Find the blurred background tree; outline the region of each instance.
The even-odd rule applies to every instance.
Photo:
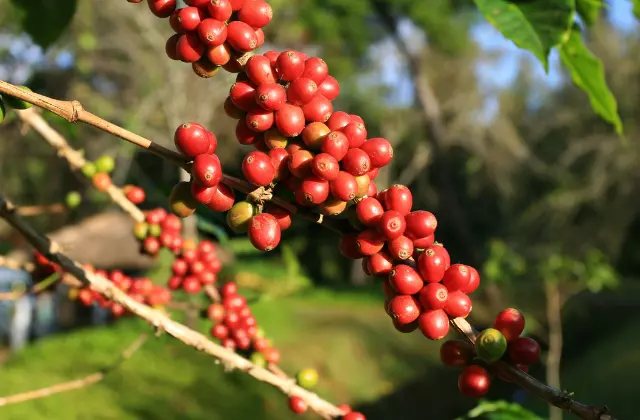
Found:
[[[633,350],[640,342],[635,330],[639,302],[640,220],[639,128],[640,36],[629,1],[612,0],[587,33],[589,47],[602,59],[625,126],[626,143],[592,111],[584,94],[572,85],[553,54],[548,76],[539,63],[507,41],[480,16],[470,1],[450,0],[412,1],[272,0],[275,15],[262,50],[291,48],[323,56],[341,83],[340,109],[364,116],[370,137],[385,136],[394,144],[395,160],[376,180],[380,189],[397,182],[411,186],[416,208],[427,208],[439,218],[439,238],[451,251],[453,260],[480,267],[484,283],[474,299],[473,323],[485,327],[504,306],[520,307],[528,316],[528,332],[542,342],[547,361],[531,373],[594,403],[607,404],[621,418],[632,418],[636,411],[632,384],[640,369],[640,359]],[[475,405],[457,395],[455,374],[438,366],[438,343],[395,334],[383,311],[380,285],[338,254],[336,235],[308,223],[298,223],[285,233],[284,245],[268,257],[252,252],[247,240],[225,229],[224,216],[201,211],[197,220],[201,235],[214,235],[235,256],[225,275],[261,292],[256,313],[282,348],[286,367],[317,366],[324,380],[321,391],[337,400],[356,400],[370,419],[457,418]],[[171,148],[173,130],[184,121],[198,121],[216,133],[226,172],[237,174],[244,149],[234,138],[234,122],[223,115],[222,104],[234,77],[222,72],[208,80],[198,79],[184,65],[166,59],[163,45],[170,32],[167,22],[153,18],[144,5],[95,0],[79,2],[68,31],[44,52],[22,31],[20,11],[10,2],[0,2],[0,79],[26,84],[46,96],[79,100],[90,111]],[[4,409],[9,418],[163,418],[181,415],[191,418],[289,418],[285,403],[263,386],[221,371],[199,356],[162,340],[142,350],[140,360],[92,389],[81,390],[85,404],[70,404],[76,393]],[[79,190],[90,199],[72,213],[39,216],[33,222],[50,232],[106,210],[107,202],[74,176],[39,137],[13,119],[0,127],[0,189],[19,203],[33,205],[60,202],[69,190]],[[124,337],[135,334],[136,322],[49,337],[8,360],[1,370],[0,395],[61,380],[107,361]],[[48,114],[48,120],[91,159],[107,153],[118,160],[114,182],[139,184],[148,192],[148,206],[164,206],[171,187],[182,176],[175,166],[88,127],[71,125]],[[559,419],[561,414],[504,384],[497,384],[488,397],[520,403],[546,418]],[[468,414],[474,418],[532,419],[529,414],[500,404]],[[1,252],[23,246],[9,228],[0,224]],[[167,275],[157,269],[151,274],[162,283]],[[81,247],[101,247],[97,240]]]

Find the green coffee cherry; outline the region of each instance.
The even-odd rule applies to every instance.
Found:
[[[311,368],[307,368],[298,372],[296,376],[297,382],[299,386],[309,389],[313,388],[317,385],[319,377],[318,373],[315,369]]]
[[[507,342],[503,334],[499,331],[489,327],[478,334],[475,346],[478,357],[488,363],[493,363],[501,359],[507,349]]]
[[[134,225],[133,233],[134,232],[135,237],[140,240],[144,240],[147,236],[149,231],[149,226],[150,225],[145,222],[139,222]]]
[[[253,364],[259,367],[264,368],[266,367],[266,360],[262,354],[258,352],[255,352],[251,354],[250,359]]]
[[[150,224],[148,227],[148,234],[155,237],[159,237],[162,233],[162,228],[160,225],[156,224]]]
[[[82,166],[82,171],[85,176],[89,178],[94,178],[92,177],[98,173],[98,171],[96,165],[92,162],[87,162]]]
[[[187,217],[194,213],[198,204],[191,193],[190,182],[182,181],[175,185],[169,197],[170,209],[174,214],[181,218]]]
[[[67,207],[72,208],[72,209],[77,207],[81,204],[82,200],[82,197],[80,193],[76,191],[72,191],[67,194],[65,200]]]
[[[115,166],[115,162],[112,156],[104,155],[94,161],[95,164],[98,172],[101,172],[110,173],[114,170]]]
[[[236,233],[246,233],[248,229],[248,223],[257,213],[257,208],[254,204],[247,201],[240,201],[233,205],[233,206],[227,213],[226,220],[229,227]]]
[[[24,110],[30,108],[32,104],[18,98],[5,94],[3,98],[5,105],[18,110]],[[19,88],[25,91],[31,92],[31,89],[25,86],[19,86]]]

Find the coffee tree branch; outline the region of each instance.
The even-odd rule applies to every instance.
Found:
[[[4,397],[0,397],[0,407],[4,406],[42,398],[60,393],[83,388],[101,381],[110,373],[120,367],[122,363],[131,358],[136,351],[142,346],[147,339],[147,334],[142,334],[127,348],[121,354],[118,360],[114,363],[97,372],[81,378],[67,382],[61,383],[44,388],[39,389]]]
[[[179,159],[175,158],[176,153],[140,136],[106,121],[84,110],[78,101],[65,102],[57,100],[21,89],[7,82],[0,81],[0,92],[9,94],[55,113],[71,122],[84,122],[139,146],[149,150],[164,158],[188,168],[186,160],[181,154]],[[552,405],[568,411],[585,420],[614,420],[606,408],[602,409],[579,402],[571,398],[571,394],[565,391],[556,389],[541,382],[511,364],[501,361],[490,365],[493,370],[538,398]],[[296,205],[271,195],[263,186],[257,189],[252,185],[242,180],[225,175],[222,182],[235,189],[265,200],[269,200],[293,214],[297,214],[303,217],[337,232],[344,233],[351,230],[347,223],[319,215],[300,208]],[[477,333],[468,321],[462,318],[455,318],[450,321],[453,327],[470,343],[475,343]]]
[[[26,240],[48,259],[60,265],[62,269],[107,298],[121,305],[130,312],[145,320],[159,331],[165,332],[187,345],[215,357],[225,365],[246,373],[259,380],[268,383],[277,388],[287,395],[296,396],[305,401],[310,408],[326,419],[336,418],[344,414],[337,406],[324,400],[317,395],[298,386],[290,378],[282,378],[266,369],[259,367],[234,352],[211,341],[201,334],[169,318],[163,313],[139,302],[125,294],[107,279],[103,277],[84,269],[80,264],[70,259],[60,252],[58,245],[36,231],[16,212],[17,207],[0,194],[0,216],[4,219],[24,236]]]

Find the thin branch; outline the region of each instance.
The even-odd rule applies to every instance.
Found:
[[[60,203],[53,203],[55,204],[44,205],[22,206],[18,210],[21,215],[27,217],[32,216],[36,216],[44,214],[52,214],[63,213],[68,210],[66,206]]]
[[[46,397],[63,392],[79,389],[96,383],[104,379],[110,373],[119,368],[121,364],[133,356],[133,355],[144,343],[147,339],[147,334],[142,334],[126,349],[122,352],[118,360],[114,363],[106,367],[99,371],[82,378],[58,384],[48,387],[0,398],[0,407]]]
[[[161,157],[179,165],[187,171],[191,168],[187,158],[179,153],[166,148],[152,141],[107,121],[85,110],[78,101],[62,101],[22,89],[5,81],[0,80],[0,92],[14,96],[38,107],[48,110],[72,123],[82,122],[100,129],[138,146],[148,150]],[[233,189],[247,194],[257,201],[269,201],[293,214],[324,226],[338,233],[344,233],[352,230],[347,220],[332,219],[305,209],[301,209],[287,201],[273,195],[268,188],[262,187],[257,188],[253,185],[240,179],[224,174],[221,182]],[[65,140],[40,117],[38,121],[39,127],[47,133],[47,139],[56,141],[62,140],[66,144]],[[27,110],[18,112],[22,119],[26,112],[27,118],[38,114]],[[248,54],[238,59],[244,63],[250,55]],[[77,164],[78,158],[77,153],[72,158]],[[66,158],[70,154],[66,153],[62,156]],[[43,133],[34,126],[41,134]]]
[[[163,313],[137,301],[118,289],[114,284],[104,277],[86,270],[78,263],[59,252],[59,246],[35,230],[16,212],[17,208],[0,194],[0,216],[4,219],[24,236],[26,240],[48,259],[58,264],[66,271],[108,299],[120,304],[130,312],[147,321],[159,331],[163,331],[189,346],[206,353],[218,359],[226,366],[231,366],[279,389],[285,394],[298,396],[306,402],[309,408],[316,412],[325,419],[337,418],[345,414],[340,408],[322,399],[316,394],[299,387],[290,381],[279,377],[268,370],[255,365],[233,351],[211,341],[203,335],[177,322],[172,320]]]
[[[23,111],[16,111],[22,122],[34,129],[49,145],[55,149],[59,157],[65,159],[71,169],[75,171],[81,171],[83,167],[87,162],[82,153],[72,148],[63,136],[50,126],[50,124],[39,114],[35,108],[30,108]],[[137,222],[141,222],[145,220],[143,212],[133,203],[127,199],[126,195],[122,189],[114,185],[110,185],[106,191],[111,200],[119,206]]]

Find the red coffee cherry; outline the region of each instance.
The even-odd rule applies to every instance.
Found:
[[[321,84],[325,80],[328,75],[329,70],[327,65],[325,61],[318,57],[313,57],[306,60],[304,64],[304,70],[301,77],[311,79],[317,85]]]
[[[311,167],[313,173],[318,177],[325,180],[330,181],[335,180],[338,176],[340,170],[340,166],[337,160],[332,156],[326,153],[320,153],[314,157]]]
[[[301,204],[309,205],[316,204],[320,204],[328,198],[329,194],[329,182],[318,177],[310,176],[303,179],[299,189],[296,193],[296,197]]]
[[[175,34],[168,38],[165,45],[165,52],[168,57],[172,60],[178,60],[181,58],[178,56],[177,49],[177,45],[179,38],[180,40],[180,36],[179,34]]]
[[[447,302],[444,309],[446,313],[450,316],[454,318],[459,317],[464,317],[468,316],[472,309],[472,303],[471,299],[467,295],[462,292],[458,290],[459,291],[449,291]]]
[[[443,343],[440,348],[440,359],[445,366],[454,367],[463,367],[468,365],[472,362],[474,355],[474,350],[472,346],[464,341],[462,340],[456,339],[454,340],[449,340]]]
[[[279,83],[266,83],[258,86],[255,91],[255,99],[259,106],[268,111],[276,111],[282,108],[286,102],[286,91]]]
[[[210,138],[207,133],[207,130],[200,124],[193,122],[189,122],[184,124],[183,124],[176,129],[174,136],[174,143],[175,145],[181,153],[190,158],[194,158],[199,155],[207,153],[210,146]]]
[[[210,0],[185,0],[185,5],[186,3],[189,7],[190,6],[201,8],[206,8],[209,1]]]
[[[347,404],[341,404],[337,406],[343,413],[344,414],[348,414],[352,412],[352,408]]]
[[[333,107],[332,103],[328,99],[321,95],[316,95],[311,101],[302,106],[303,113],[306,121],[313,122],[326,122],[330,117],[333,111]]]
[[[394,259],[401,260],[405,260],[412,256],[414,251],[413,243],[407,236],[401,236],[397,238],[388,242],[387,244],[388,250],[391,255]]]
[[[256,29],[265,27],[271,20],[273,13],[272,8],[268,3],[262,0],[251,0],[245,2],[242,8],[238,12],[238,19]]]
[[[280,207],[274,206],[269,208],[267,212],[275,217],[279,225],[281,230],[285,230],[289,228],[292,224],[292,220],[291,213],[290,213]]]
[[[315,96],[317,92],[317,85],[312,79],[301,77],[292,81],[287,88],[287,98],[290,103],[298,106],[302,106],[310,102]]]
[[[290,396],[289,399],[288,404],[291,411],[297,414],[301,414],[307,411],[308,406],[306,402],[301,398],[297,396]],[[244,7],[243,9],[240,10],[244,10]]]
[[[251,51],[257,47],[258,41],[255,31],[251,26],[244,22],[240,21],[233,21],[228,23],[227,28],[227,41],[234,50],[241,52],[247,52]]]
[[[273,348],[268,348],[263,351],[263,354],[267,362],[276,364],[280,362],[281,357],[280,353],[277,349]]]
[[[233,11],[239,11],[244,5],[247,0],[230,0],[230,1],[232,8]]]
[[[418,324],[417,320],[414,321],[408,324],[402,324],[395,319],[392,318],[392,322],[395,329],[399,332],[405,334],[411,333],[417,329],[418,329]]]
[[[301,108],[290,104],[284,104],[275,114],[275,123],[281,133],[287,137],[296,137],[305,129],[305,121],[304,114]]]
[[[342,420],[366,420],[366,418],[363,413],[357,412],[349,412],[351,413],[347,413],[343,418],[342,416]]]
[[[305,67],[303,58],[299,52],[288,50],[281,53],[277,58],[275,67],[280,80],[287,82],[290,82],[302,76]]]
[[[310,152],[306,150],[299,150],[292,155],[289,161],[288,166],[291,174],[298,178],[302,179],[308,177],[312,175],[312,166],[314,158],[314,155]]]
[[[145,201],[146,195],[143,189],[137,186],[132,185],[128,185],[124,187],[124,191],[128,200],[137,205]]]
[[[199,25],[197,30],[200,40],[208,47],[215,47],[225,43],[227,36],[227,27],[223,21],[212,19],[205,19]]]
[[[229,328],[222,324],[217,324],[212,327],[210,331],[210,335],[214,338],[219,339],[217,340],[222,340],[226,339],[229,335]]]
[[[372,227],[376,227],[381,217],[384,212],[383,207],[377,199],[371,197],[367,197],[358,203],[355,208],[357,218],[360,222],[366,226]]]
[[[226,43],[222,44],[212,48],[209,48],[206,54],[207,57],[210,62],[216,65],[225,66],[230,62],[231,56],[231,52],[229,48]]]
[[[377,176],[379,172],[379,168],[373,168],[366,174],[371,178],[369,179],[374,180]],[[376,192],[377,194],[377,189]]]
[[[256,36],[258,41],[257,46],[258,47],[262,46],[264,44],[265,40],[265,36],[263,30],[260,28],[256,30]]]
[[[341,170],[338,174],[337,178],[330,182],[330,190],[332,195],[337,198],[343,201],[349,201],[354,199],[358,191],[358,184],[354,176]]]
[[[407,186],[396,184],[386,190],[383,203],[386,210],[393,210],[397,211],[404,216],[408,215],[411,211],[413,201],[411,192]]]
[[[178,40],[176,46],[177,55],[182,61],[191,63],[196,62],[204,55],[205,47],[196,34],[192,33],[188,33],[186,34],[182,34]]]
[[[184,32],[188,32],[193,31],[199,26],[205,16],[203,11],[196,7],[187,7],[177,10],[177,18],[176,20],[178,25]]]
[[[464,288],[469,285],[471,271],[470,271],[468,266],[461,264],[453,264],[446,270],[442,280],[442,283],[450,290],[460,290]]]
[[[206,204],[210,202],[216,192],[217,186],[211,187],[204,186],[196,182],[191,182],[191,192],[193,196],[198,202],[202,204]]]
[[[112,184],[111,178],[108,174],[103,172],[99,172],[92,177],[92,183],[95,188],[99,191],[106,191]]]
[[[464,369],[459,376],[458,381],[458,389],[463,396],[474,398],[482,398],[488,391],[491,384],[491,378],[487,370],[482,367],[475,365],[471,365]]]
[[[380,168],[389,164],[393,157],[393,150],[389,141],[383,138],[373,138],[364,142],[360,148],[367,153],[371,160],[371,166],[375,168]]]
[[[199,280],[196,276],[188,276],[183,279],[182,287],[184,291],[190,294],[196,294],[200,292],[202,287]]]
[[[407,225],[407,231],[406,236],[412,239],[424,238],[434,234],[437,227],[437,219],[432,213],[422,210],[414,211],[407,214],[405,218]]]
[[[263,133],[254,131],[247,126],[245,118],[237,122],[235,132],[236,138],[240,144],[247,145],[254,145],[258,144],[264,140],[264,136]]]
[[[327,134],[329,134],[331,131],[324,123],[320,122],[313,122],[308,124],[307,124],[302,133],[302,139],[305,145],[311,150],[319,150],[321,147]]]
[[[222,178],[222,168],[219,160],[216,155],[201,154],[195,157],[193,163],[191,172],[195,180],[200,184],[207,187],[213,187],[219,184]]]
[[[370,169],[370,164],[371,164],[369,156],[361,149],[357,148],[352,148],[347,151],[345,156],[342,160],[342,166],[344,170],[355,176],[360,176],[366,174]]]
[[[378,222],[377,226],[378,230],[387,240],[391,240],[395,239],[399,237],[404,233],[406,226],[405,219],[398,211],[390,210],[383,213]]]
[[[236,106],[243,111],[247,112],[255,108],[257,104],[255,97],[255,86],[251,82],[245,81],[239,81],[232,86],[230,90],[230,95],[231,99]]]
[[[404,264],[395,265],[389,275],[388,280],[390,285],[397,293],[405,295],[412,295],[418,293],[423,289],[424,283],[418,272],[408,265]]]
[[[339,250],[342,255],[347,258],[354,259],[359,259],[364,257],[358,246],[357,239],[358,241],[358,236],[355,234],[348,234],[342,236],[339,245]]]
[[[394,297],[390,300],[389,307],[392,318],[396,320],[399,323],[405,325],[415,321],[420,315],[421,310],[418,302],[415,297],[407,295],[399,295]]]
[[[536,340],[526,337],[520,337],[508,343],[508,352],[509,358],[514,364],[532,365],[538,362],[540,354],[540,346]]]
[[[147,2],[149,8],[154,15],[160,18],[165,18],[169,17],[173,13],[176,8],[176,0],[150,0]]]
[[[224,184],[218,184],[211,199],[206,205],[207,208],[215,212],[225,212],[229,210],[233,205],[235,200],[235,193],[231,188]]]
[[[248,230],[248,236],[253,246],[260,251],[270,251],[276,248],[280,241],[281,237],[281,228],[276,218],[272,214],[266,213],[262,213],[253,217],[249,223]]]
[[[290,156],[288,152],[284,149],[280,148],[276,148],[269,151],[268,154],[273,165],[275,170],[274,180],[281,180],[286,179],[289,175],[289,167],[288,167]]]
[[[480,283],[480,276],[478,272],[474,267],[468,266],[468,268],[470,272],[470,277],[469,282],[465,287],[461,288],[461,291],[468,294],[472,293],[479,287]]]
[[[269,130],[273,126],[274,120],[274,114],[272,111],[268,111],[261,108],[255,108],[247,113],[245,120],[248,127],[252,130],[258,132],[263,132]]]
[[[439,283],[429,283],[422,288],[419,293],[419,300],[423,308],[428,310],[443,309],[445,308],[448,297],[448,292],[447,288],[443,285]]]
[[[440,282],[444,276],[446,269],[445,260],[442,254],[437,252],[435,248],[436,245],[431,245],[424,250],[420,255],[418,259],[418,268],[421,275],[426,282],[435,283]]]
[[[339,96],[340,90],[340,86],[338,82],[335,78],[331,76],[327,76],[323,82],[318,86],[318,93],[325,97],[330,101],[335,100]]]
[[[258,186],[265,186],[270,184],[273,180],[275,176],[275,169],[270,158],[266,153],[255,151],[256,152],[251,152],[246,155],[242,163],[242,172],[246,179],[251,183]]]
[[[525,319],[522,313],[518,310],[514,308],[506,308],[497,315],[493,325],[493,328],[501,332],[509,343],[510,342],[518,338],[524,330],[525,324]]]
[[[393,260],[389,254],[383,250],[364,259],[363,261],[367,260],[366,261],[367,268],[370,276],[385,277],[392,271],[393,267]]]
[[[349,114],[345,112],[341,111],[335,111],[327,122],[327,126],[333,131],[339,130],[347,125],[351,122],[351,118]]]
[[[384,246],[385,242],[384,238],[380,233],[372,229],[368,229],[361,232],[357,235],[356,245],[362,255],[372,255],[380,251]]]
[[[344,133],[348,140],[351,148],[358,148],[362,146],[365,142],[367,137],[367,131],[364,125],[365,124],[352,122],[345,126],[340,129],[341,132]]]
[[[440,309],[434,310],[427,310],[421,313],[418,319],[418,324],[419,328],[425,337],[432,340],[439,340],[445,337],[449,331],[449,319],[446,313]]]
[[[210,17],[219,21],[224,22],[230,19],[233,12],[232,5],[229,0],[207,0],[203,1],[206,5]]]
[[[441,243],[435,243],[431,244],[433,245],[432,249],[441,256],[444,260],[447,269],[450,265],[450,256],[448,252]]]
[[[250,57],[245,66],[245,72],[249,79],[258,86],[269,83],[275,83],[276,79],[269,59],[263,55],[255,55]]]
[[[321,145],[321,151],[328,154],[332,155],[336,160],[341,161],[346,155],[348,151],[350,146],[349,141],[345,134],[338,131],[333,131],[324,136]]]

